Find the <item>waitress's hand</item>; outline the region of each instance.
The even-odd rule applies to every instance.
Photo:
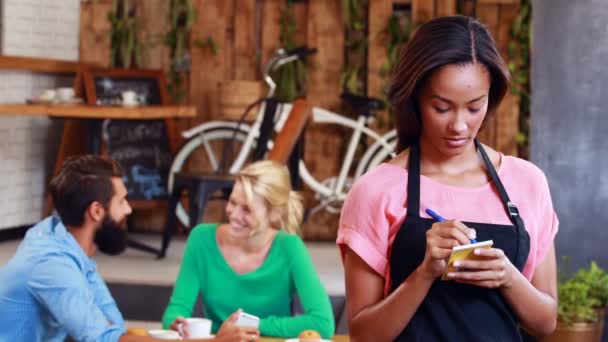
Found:
[[[475,260],[466,259],[455,262],[454,266],[458,271],[448,273],[448,277],[458,282],[488,288],[499,288],[511,286],[516,273],[519,272],[511,262],[505,255],[503,250],[495,248],[477,248],[474,252],[479,259]]]
[[[434,279],[440,276],[445,272],[447,265],[447,261],[454,246],[469,244],[471,239],[476,239],[476,233],[474,229],[469,228],[459,221],[455,220],[434,223],[431,228],[426,232],[426,247],[425,258],[417,270],[430,279]]]

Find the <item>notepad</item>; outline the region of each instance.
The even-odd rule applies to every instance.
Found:
[[[491,248],[493,244],[493,240],[488,240],[480,242],[458,246],[453,247],[450,256],[446,270],[441,279],[444,280],[452,280],[447,275],[448,273],[456,271],[453,265],[455,261],[466,259],[478,259],[479,257],[474,254],[474,250],[478,248]]]

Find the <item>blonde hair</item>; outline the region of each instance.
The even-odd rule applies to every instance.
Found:
[[[268,210],[278,210],[280,217],[280,222],[270,222],[272,223],[278,223],[280,228],[290,233],[294,234],[298,233],[302,219],[303,213],[303,208],[302,197],[296,192],[292,190],[289,170],[285,165],[269,160],[265,160],[252,163],[237,173],[237,180],[243,187],[248,203],[252,204],[253,192],[263,198]]]

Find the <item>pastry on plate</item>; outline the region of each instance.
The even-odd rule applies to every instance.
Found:
[[[319,342],[321,341],[321,337],[319,333],[317,331],[313,330],[305,330],[300,333],[298,337],[299,338],[299,342]]]

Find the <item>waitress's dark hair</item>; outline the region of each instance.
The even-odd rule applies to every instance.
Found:
[[[465,65],[475,63],[481,63],[489,72],[491,79],[487,113],[483,124],[494,113],[508,90],[510,81],[509,73],[504,61],[498,52],[495,42],[486,28],[476,20],[470,17],[460,16],[448,16],[434,19],[420,26],[415,33],[410,41],[401,49],[399,58],[393,73],[393,78],[388,93],[389,100],[395,116],[395,123],[398,135],[397,151],[401,151],[418,141],[421,133],[421,118],[417,101],[421,91],[433,72],[448,64]]]

